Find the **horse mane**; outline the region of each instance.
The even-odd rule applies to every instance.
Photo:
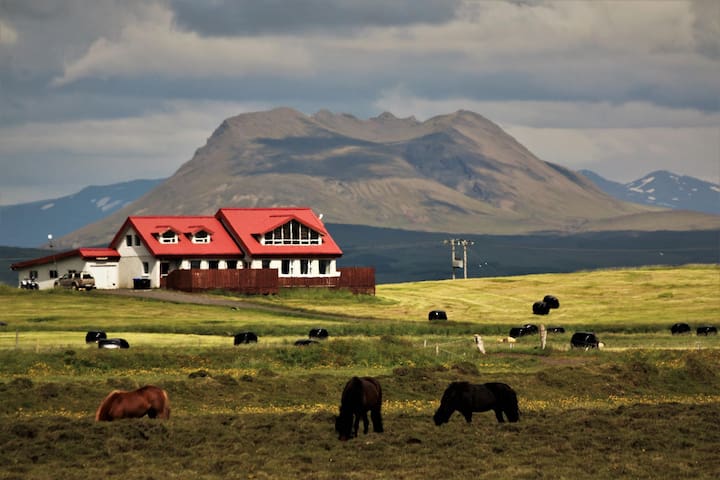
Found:
[[[115,398],[123,392],[119,390],[113,390],[107,395],[101,403],[96,412],[95,417],[95,421],[110,420],[109,411],[113,405]]]

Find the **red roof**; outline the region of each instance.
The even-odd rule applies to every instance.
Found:
[[[171,257],[175,256],[188,257],[231,256],[242,256],[242,252],[230,235],[223,227],[217,218],[210,216],[152,216],[146,217],[134,216],[128,218],[111,242],[110,246],[119,247],[124,241],[126,233],[129,227],[133,228],[149,251],[156,257]],[[193,243],[191,237],[197,233],[204,230],[211,235],[211,241],[207,243]],[[177,243],[161,243],[158,238],[164,233],[170,231],[177,234]]]
[[[92,259],[99,260],[106,260],[118,261],[121,257],[117,250],[110,248],[79,248],[73,250],[55,253],[47,256],[13,264],[11,265],[11,269],[15,270],[29,267],[37,265],[43,265],[52,263],[62,259],[78,256],[86,260]]]
[[[342,255],[342,251],[332,238],[322,222],[309,207],[292,207],[290,208],[222,208],[216,213],[216,217],[229,229],[232,235],[252,257],[264,256],[268,257],[277,256],[329,256],[336,257]],[[262,245],[259,240],[266,233],[291,221],[294,220],[318,232],[322,240],[319,245]]]

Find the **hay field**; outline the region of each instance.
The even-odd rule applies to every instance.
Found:
[[[679,320],[695,325],[720,323],[720,269],[716,266],[697,265],[677,268],[662,267],[378,286],[376,298],[296,290],[276,297],[238,298],[226,294],[210,295],[223,305],[198,305],[89,292],[32,292],[1,288],[0,364],[0,479],[88,478],[93,477],[208,479],[233,478],[403,479],[446,478],[715,478],[720,468],[718,419],[720,414],[720,340],[718,336],[670,335],[669,326]],[[518,424],[498,424],[491,412],[476,414],[470,426],[457,413],[441,428],[430,420],[447,383],[457,380],[506,382],[517,390],[522,414]],[[385,431],[339,443],[332,428],[343,384],[353,375],[375,375],[383,385]],[[135,388],[148,382],[164,387],[170,395],[173,413],[169,421],[131,420],[98,424],[92,418],[98,403],[110,390]],[[526,323],[563,324],[568,333],[548,336],[548,348],[540,350],[538,336],[523,337],[513,346],[498,342],[510,327]],[[102,350],[84,343],[85,331],[98,328],[131,341],[129,350]],[[608,347],[589,351],[568,348],[571,331],[592,328]],[[304,349],[291,344],[318,325],[329,329],[329,340]],[[546,294],[557,295],[562,305],[547,316],[532,315],[530,306]],[[261,339],[257,345],[232,346],[232,332],[255,330]],[[427,310],[446,309],[449,322],[427,322]],[[477,351],[471,335],[482,334],[487,354]],[[240,308],[228,308],[227,302],[243,301]]]

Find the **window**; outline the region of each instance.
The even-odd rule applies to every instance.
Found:
[[[270,260],[268,259],[263,259],[262,262],[262,268],[265,269],[269,269],[270,267]]]
[[[201,267],[201,261],[199,260],[191,260],[190,263],[190,268],[193,269],[200,269]]]
[[[306,259],[301,259],[300,262],[300,274],[303,275],[307,275],[310,273],[309,270],[310,261]]]
[[[126,246],[132,246],[132,235],[126,235]]]
[[[161,277],[164,277],[168,275],[169,273],[170,264],[167,262],[161,262],[160,265],[160,273]]]
[[[164,232],[159,238],[160,243],[167,244],[173,244],[178,243],[178,239],[176,233],[170,230]]]
[[[58,274],[57,270],[50,270],[49,273],[49,278],[54,279],[54,278],[58,278]]]
[[[138,235],[134,235],[134,242],[135,246],[140,246],[141,242],[140,241],[140,237]]]
[[[210,243],[210,236],[206,231],[202,230],[200,231],[195,233],[192,238],[192,243],[199,244],[203,244]]]
[[[264,235],[263,242],[266,245],[298,245],[321,244],[320,237],[318,232],[295,220],[293,220],[285,224]]]
[[[30,271],[30,278],[33,279],[37,279],[38,277],[38,271]]]
[[[292,264],[291,260],[287,259],[283,259],[281,263],[281,273],[285,275],[288,275],[292,273],[291,268],[291,264]]]
[[[209,269],[217,270],[219,267],[219,261],[217,260],[210,260],[209,263]]]
[[[237,263],[239,263],[235,260],[226,260],[227,269],[237,269]]]
[[[143,273],[147,275],[148,273],[149,275],[149,263],[147,262],[142,262],[143,268]]]
[[[330,261],[328,260],[322,259],[320,260],[319,261],[319,274],[324,275],[328,273]]]

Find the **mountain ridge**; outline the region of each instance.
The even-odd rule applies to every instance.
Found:
[[[107,243],[128,215],[212,215],[221,207],[309,206],[325,216],[327,222],[424,231],[519,235],[543,232],[569,233],[614,229],[664,229],[673,230],[719,228],[720,218],[694,213],[677,214],[653,207],[622,202],[608,195],[583,176],[564,167],[541,160],[493,122],[478,114],[464,110],[437,116],[421,122],[412,117],[401,119],[388,112],[366,120],[322,110],[310,116],[284,106],[264,112],[243,113],[223,120],[201,148],[170,177],[136,201],[105,218],[59,239],[58,244],[67,247]],[[652,224],[660,218],[662,225]]]
[[[581,170],[580,173],[592,180],[596,185],[607,193],[625,201],[666,208],[692,210],[716,215],[720,215],[720,185],[689,176],[676,174],[666,170],[659,170],[651,172],[635,180],[625,183],[611,181],[590,170]]]

